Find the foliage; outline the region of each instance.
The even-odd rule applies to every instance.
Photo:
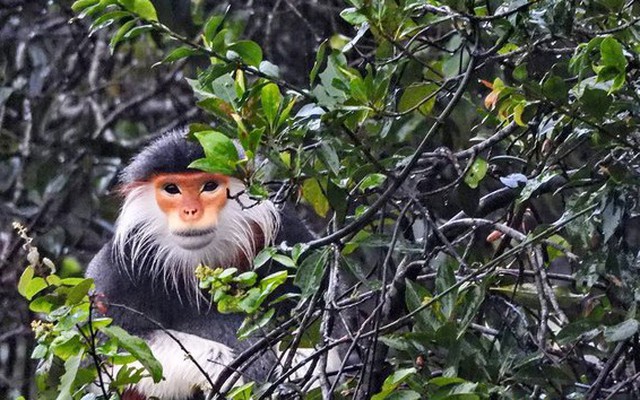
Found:
[[[257,272],[249,271],[238,274],[237,268],[220,268],[212,269],[201,265],[197,267],[195,273],[200,283],[200,287],[208,292],[220,313],[243,312],[247,314],[252,314],[256,312],[271,293],[287,280],[287,271],[280,271],[258,280]]]
[[[92,312],[94,306],[99,310],[105,306],[98,297],[93,297],[89,293],[93,288],[93,280],[89,278],[61,278],[56,272],[54,264],[46,258],[40,258],[37,248],[33,247],[24,227],[16,223],[16,228],[26,243],[29,265],[22,274],[18,283],[18,292],[29,301],[30,310],[41,315],[43,319],[35,319],[31,324],[37,343],[30,357],[40,362],[37,373],[38,398],[62,400],[77,398],[79,393],[83,393],[95,382],[99,382],[98,390],[107,398],[118,398],[107,395],[119,396],[127,386],[149,376],[155,382],[162,380],[162,366],[155,358],[145,341],[112,324],[111,318],[96,317]],[[139,365],[131,363],[138,360]]]
[[[347,36],[336,33],[320,44],[305,86],[283,77],[257,42],[245,39],[227,13],[217,13],[202,21],[201,32],[194,41],[163,24],[150,1],[81,0],[72,5],[79,18],[91,18],[93,32],[109,26],[111,49],[158,36],[171,40],[161,65],[187,60],[198,61],[201,68],[187,81],[207,118],[189,128],[204,147],[206,157],[193,166],[212,172],[232,173],[244,179],[255,201],[301,202],[315,212],[326,228],[318,239],[294,248],[269,249],[259,256],[292,267],[301,295],[291,317],[298,329],[284,332],[293,347],[308,342],[316,351],[306,362],[325,361],[328,349],[335,347],[358,354],[362,364],[352,373],[342,366],[335,381],[320,379],[320,389],[308,393],[361,398],[628,398],[638,397],[635,345],[638,338],[639,195],[638,62],[640,9],[634,2],[602,0],[564,1],[351,0],[339,16],[354,29]],[[225,286],[242,277],[215,270],[202,279],[215,298],[233,299]],[[277,379],[286,380],[298,366],[288,357]],[[251,383],[233,392],[241,397],[255,392]],[[270,396],[277,384],[260,389],[260,396]],[[233,140],[241,146],[246,158],[238,157]],[[220,387],[229,376],[219,376],[215,382]],[[260,330],[266,325],[264,317],[256,325]]]

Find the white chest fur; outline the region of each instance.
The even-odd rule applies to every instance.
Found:
[[[145,378],[136,385],[136,390],[148,397],[154,396],[166,400],[173,400],[187,397],[199,388],[205,391],[210,390],[207,378],[196,365],[200,365],[213,381],[217,376],[235,357],[232,349],[220,343],[189,334],[172,330],[168,331],[175,337],[175,340],[163,331],[157,330],[152,333],[148,340],[149,345],[153,353],[163,367],[163,380],[155,385],[150,378]],[[176,338],[186,349],[188,353],[179,347]]]

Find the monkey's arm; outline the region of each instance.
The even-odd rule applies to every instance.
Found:
[[[167,322],[164,317],[162,301],[156,293],[162,289],[154,290],[150,281],[142,277],[134,282],[130,272],[119,266],[114,258],[112,243],[108,242],[91,261],[86,272],[86,276],[94,279],[96,294],[105,296],[107,308],[107,315],[113,319],[114,323],[135,334],[139,335],[145,332],[159,328],[153,321],[163,324]],[[127,309],[132,309],[144,314],[147,318]]]

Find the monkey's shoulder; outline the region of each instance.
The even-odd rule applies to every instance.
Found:
[[[93,258],[87,267],[86,276],[93,279],[96,287],[96,291],[101,292],[109,292],[114,289],[131,288],[135,286],[132,280],[128,278],[124,272],[118,267],[113,250],[113,242],[109,240]]]

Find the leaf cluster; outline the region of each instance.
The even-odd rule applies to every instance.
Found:
[[[638,229],[639,69],[638,4],[604,0],[565,2],[553,0],[511,1],[351,1],[339,16],[353,28],[349,36],[336,34],[319,44],[304,87],[284,79],[257,42],[245,40],[230,25],[228,11],[205,19],[196,40],[182,36],[157,20],[151,1],[76,1],[77,17],[91,17],[95,29],[111,24],[120,25],[111,35],[112,47],[152,32],[179,42],[158,65],[193,59],[206,60],[188,82],[207,121],[189,127],[206,152],[192,167],[241,177],[254,201],[297,202],[313,211],[322,228],[318,238],[300,247],[264,250],[254,262],[257,266],[272,260],[291,268],[301,295],[291,317],[298,327],[287,331],[290,346],[299,346],[305,333],[312,338],[315,354],[297,364],[287,355],[277,379],[302,387],[312,378],[290,378],[302,364],[322,363],[329,349],[347,343],[346,353],[359,355],[361,361],[353,374],[343,364],[335,381],[321,380],[321,388],[307,392],[309,397],[319,394],[361,398],[505,398],[544,397],[596,399],[604,393],[634,395],[638,390],[631,384],[638,373],[632,350],[637,340]],[[199,278],[225,310],[258,311],[266,288],[250,274],[210,270]],[[267,397],[278,387],[276,383],[266,388],[241,387],[244,396]],[[273,315],[270,311],[253,318],[261,329]],[[347,289],[337,284],[341,276],[349,275]],[[334,321],[345,321],[341,332]]]

